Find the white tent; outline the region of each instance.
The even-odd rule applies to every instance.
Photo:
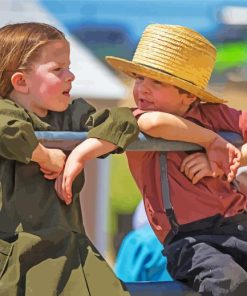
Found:
[[[58,20],[53,17],[39,2],[38,0],[0,0],[0,27],[9,23],[35,21],[47,23],[53,25],[58,28],[66,34],[66,38],[69,40],[71,47],[71,71],[75,74],[76,78],[73,84],[72,97],[78,97],[80,96],[85,98],[114,100],[115,99],[122,99],[125,94],[125,87],[117,77],[115,77],[113,73],[88,50],[79,42],[60,24]]]

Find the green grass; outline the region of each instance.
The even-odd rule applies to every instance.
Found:
[[[117,227],[116,222],[116,218],[117,214],[128,214],[133,213],[141,198],[141,195],[129,171],[128,166],[127,160],[125,154],[119,155],[112,155],[111,162],[110,185],[110,211],[109,228],[111,233],[115,233]]]
[[[216,44],[217,52],[217,58],[215,66],[215,71],[222,72],[230,68],[238,67],[242,67],[246,65],[247,59],[247,53],[246,49],[247,43],[246,41],[241,41],[237,42],[231,42],[220,44]]]

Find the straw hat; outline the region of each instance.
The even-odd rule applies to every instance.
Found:
[[[208,40],[198,33],[188,28],[176,25],[151,24],[147,26],[142,36],[135,53],[132,61],[110,56],[106,56],[106,61],[114,68],[123,72],[132,77],[139,75],[144,76],[179,87],[193,94],[202,100],[207,102],[222,103],[226,101],[215,96],[207,91],[206,88],[214,66],[216,57],[216,49]]]

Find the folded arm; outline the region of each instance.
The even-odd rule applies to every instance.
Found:
[[[160,112],[154,111],[156,112],[148,112],[141,115],[138,119],[138,124],[141,131],[153,137],[163,138],[167,140],[175,140],[187,142],[195,143],[200,145],[206,149],[215,139],[218,135],[212,131],[202,127],[194,123],[179,116],[174,115],[169,113]]]
[[[81,172],[84,168],[87,161],[94,159],[100,156],[108,153],[114,151],[117,147],[116,145],[106,141],[94,138],[89,138],[80,144],[71,152],[66,161],[65,167],[62,175],[58,177],[55,184],[55,188],[60,199],[64,201],[68,206],[72,201],[72,184],[75,179]]]
[[[64,165],[65,157],[64,153],[60,150],[56,149],[48,149],[38,142],[34,132],[34,126],[44,130],[49,126],[44,123],[37,117],[28,113],[22,108],[11,101],[2,99],[0,102],[0,155],[4,158],[21,162],[27,164],[31,161],[38,162],[42,172],[45,173],[45,177],[54,178],[60,173]]]
[[[142,113],[138,119],[138,124],[141,131],[153,137],[163,138],[167,140],[175,140],[194,143],[198,144],[205,148],[213,173],[218,171],[218,169],[222,170],[227,176],[229,182],[231,182],[235,176],[238,168],[240,165],[241,152],[234,146],[212,131],[183,118],[169,113],[155,111],[153,112]]]
[[[66,164],[64,170],[63,175],[58,177],[55,186],[57,192],[60,199],[64,200],[66,204],[70,204],[72,200],[72,183],[77,176],[84,168],[86,161],[108,154],[113,151],[119,153],[123,152],[126,147],[129,144],[137,138],[139,130],[136,120],[129,108],[114,108],[99,111],[94,114],[92,114],[87,122],[85,127],[89,129],[88,135],[88,139],[83,142],[73,150],[66,161]]]

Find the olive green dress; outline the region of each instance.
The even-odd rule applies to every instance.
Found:
[[[45,179],[39,169],[38,165],[30,160],[33,151],[38,143],[33,130],[74,131],[89,131],[88,136],[106,140],[116,144],[121,151],[138,135],[138,128],[129,108],[118,108],[96,112],[94,108],[81,99],[75,100],[65,112],[50,112],[46,118],[40,119],[34,114],[25,110],[10,100],[0,100],[0,295],[50,296],[54,295],[75,296],[108,296],[129,295],[121,283],[115,276],[111,269],[86,236],[83,225],[79,199],[79,195],[84,183],[84,173],[77,177],[73,185],[73,201],[71,205],[67,206],[59,200],[54,189],[54,181]]]

